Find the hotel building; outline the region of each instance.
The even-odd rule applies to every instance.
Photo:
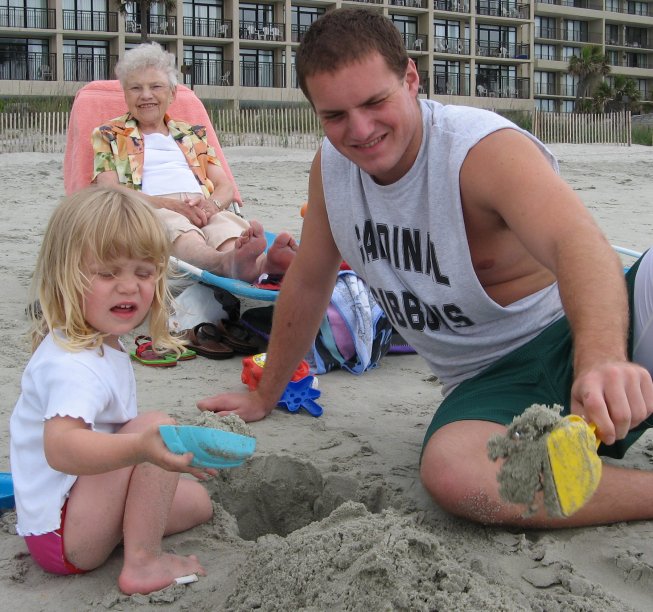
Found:
[[[114,78],[113,68],[123,52],[139,43],[144,26],[152,39],[177,56],[183,79],[203,100],[222,100],[229,106],[289,105],[305,102],[295,75],[294,58],[296,49],[309,25],[326,11],[343,6],[360,6],[386,14],[396,25],[421,76],[421,95],[443,101],[503,110],[572,111],[578,80],[567,73],[568,60],[586,45],[598,45],[607,56],[611,71],[608,80],[619,73],[635,79],[643,101],[653,97],[653,2],[630,0],[556,0],[525,2],[504,0],[267,0],[259,2],[238,2],[234,0],[176,0],[171,10],[162,3],[151,4],[148,14],[142,15],[138,3],[126,3],[126,13],[119,13],[116,0],[0,0],[0,96],[71,96],[89,80]]]

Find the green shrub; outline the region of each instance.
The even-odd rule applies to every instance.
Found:
[[[632,143],[637,144],[649,146],[653,146],[653,125],[633,125],[631,132]]]

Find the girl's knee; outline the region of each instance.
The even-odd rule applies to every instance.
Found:
[[[156,411],[152,411],[137,415],[136,417],[127,423],[120,429],[120,433],[130,433],[141,431],[153,425],[159,425],[174,424],[175,420],[164,412]]]

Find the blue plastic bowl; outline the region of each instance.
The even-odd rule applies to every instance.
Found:
[[[0,510],[10,510],[15,508],[13,482],[11,474],[2,472],[4,473],[0,473]]]
[[[249,457],[253,454],[256,446],[256,438],[214,428],[185,425],[180,426],[168,425],[163,425],[159,427],[162,439],[170,451],[177,454],[181,454],[191,451],[195,457],[191,463],[193,467],[215,468],[223,468],[239,466]]]

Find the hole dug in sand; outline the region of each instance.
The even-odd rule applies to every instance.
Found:
[[[241,468],[220,471],[218,476],[208,484],[212,498],[237,520],[241,539],[255,540],[264,535],[273,534],[283,537],[313,522],[325,518],[336,508],[346,501],[353,500],[363,502],[369,511],[379,512],[385,505],[384,487],[380,486],[364,490],[356,480],[337,474],[329,474],[324,477],[313,464],[287,455],[259,455],[252,458]]]

